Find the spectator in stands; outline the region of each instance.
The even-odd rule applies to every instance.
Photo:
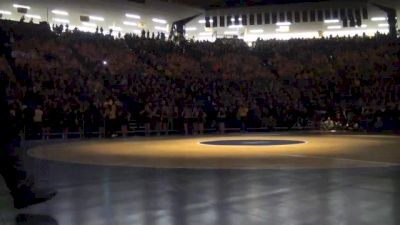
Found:
[[[151,122],[153,115],[152,105],[151,103],[147,103],[144,108],[140,113],[145,126],[145,135],[148,136],[150,135],[151,129]]]
[[[191,125],[192,127],[193,118],[193,114],[192,110],[189,105],[185,105],[185,106],[182,112],[181,116],[184,120],[183,125],[184,123],[184,131],[185,135],[188,135],[190,131]]]
[[[217,115],[218,131],[222,134],[226,133],[225,132],[226,113],[226,110],[224,106],[219,106],[217,111]]]
[[[159,39],[146,38],[146,31],[142,31],[142,37],[128,33],[123,40],[103,35],[80,32],[52,32],[47,26],[11,22],[6,29],[14,31],[15,40],[10,45],[14,58],[4,59],[2,64],[13,67],[7,72],[13,79],[8,96],[25,106],[23,115],[28,127],[35,116],[36,105],[42,107],[42,123],[48,120],[50,130],[57,130],[58,125],[51,106],[55,102],[70,106],[67,116],[68,131],[64,135],[82,129],[83,120],[92,126],[103,127],[105,119],[108,135],[110,115],[116,118],[115,126],[111,126],[113,134],[121,130],[119,118],[121,108],[128,108],[138,119],[138,124],[154,122],[152,127],[163,127],[163,115],[167,114],[169,129],[184,128],[185,133],[190,133],[190,122],[184,125],[184,104],[201,104],[201,109],[191,110],[197,112],[203,111],[209,121],[218,120],[218,116],[225,115],[224,126],[239,125],[244,131],[248,126],[259,127],[264,124],[271,128],[278,126],[291,127],[299,121],[313,121],[315,125],[324,117],[332,115],[339,111],[339,116],[334,116],[334,128],[372,130],[376,118],[381,116],[384,128],[389,124],[398,124],[393,129],[399,129],[399,120],[392,102],[399,102],[399,80],[397,76],[400,55],[394,45],[399,41],[388,36],[377,36],[373,38],[345,38],[280,41],[276,40],[258,41],[251,51],[242,40],[218,40],[214,43],[179,40],[179,43],[164,40],[162,32]],[[114,102],[123,102],[122,106],[104,108],[99,104],[91,109],[80,109],[87,102],[103,102],[107,96],[113,96]],[[196,132],[200,132],[199,118],[192,115],[190,121],[195,121]],[[167,98],[168,110],[156,107]],[[145,102],[154,103],[148,110],[139,110]],[[226,106],[223,114],[219,107],[214,108],[213,104]],[[149,136],[151,126],[145,126],[145,131]]]
[[[382,131],[384,123],[383,125],[383,123],[382,118],[378,116],[376,119],[375,123],[374,124],[374,131],[378,132],[381,131]]]
[[[241,123],[241,129],[242,131],[246,131],[247,128],[246,124],[247,122],[247,118],[249,110],[247,106],[243,104],[241,104],[239,108],[238,113]]]

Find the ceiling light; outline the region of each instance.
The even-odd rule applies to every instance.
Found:
[[[194,31],[198,29],[195,27],[186,27],[185,30],[188,31]]]
[[[329,24],[335,23],[339,23],[341,21],[338,19],[332,19],[328,20],[325,20],[324,23]]]
[[[137,19],[141,19],[142,18],[138,15],[126,13],[125,16],[129,18]]]
[[[337,26],[328,26],[327,29],[340,29],[343,27],[339,25],[335,25]]]
[[[0,10],[0,14],[5,15],[11,15],[12,13],[10,11]]]
[[[385,17],[373,17],[372,16],[371,21],[385,21],[388,19]]]
[[[123,24],[129,26],[138,26],[138,24],[134,22],[126,21],[124,21]]]
[[[86,32],[91,32],[93,33],[97,30],[95,28],[91,27],[81,26],[76,27],[78,30]]]
[[[262,33],[265,31],[262,29],[253,29],[255,30],[250,30],[250,33]]]
[[[68,12],[60,10],[54,9],[56,10],[52,10],[52,13],[58,15],[68,16],[70,14]]]
[[[89,16],[90,21],[91,20],[98,21],[104,21],[104,18],[103,17],[95,16]]]
[[[122,31],[122,28],[120,27],[114,26],[110,26],[109,29],[112,29],[114,31]]]
[[[275,24],[278,26],[290,26],[291,24],[291,22],[279,22]]]
[[[83,22],[81,23],[85,26],[92,27],[97,27],[97,24],[88,22]]]
[[[156,31],[157,30],[166,31],[169,29],[166,27],[155,26]]]
[[[167,21],[162,19],[154,18],[151,20],[156,23],[165,24],[167,23]]]
[[[290,31],[290,27],[288,26],[280,26],[277,30],[276,28],[276,32],[289,32]]]
[[[378,24],[378,27],[389,27],[389,24]]]
[[[202,36],[208,36],[213,34],[210,32],[200,32],[199,35]]]
[[[239,33],[236,31],[225,31],[224,34],[229,35],[236,35]]]
[[[198,22],[201,24],[205,24],[206,22],[206,20],[199,20]],[[215,22],[211,19],[208,21],[211,23]]]
[[[13,7],[16,8],[24,8],[29,10],[30,8],[30,6],[15,4],[13,4]]]
[[[53,18],[54,21],[62,23],[69,23],[71,22],[67,19],[57,18]]]
[[[230,25],[228,28],[234,29],[237,28],[243,28],[243,25]]]
[[[41,19],[41,16],[37,15],[27,14],[25,14],[25,17],[30,18],[37,19]]]

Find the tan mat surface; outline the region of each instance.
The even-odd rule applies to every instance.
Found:
[[[114,166],[164,168],[188,168],[211,169],[305,169],[338,168],[383,167],[400,165],[400,136],[380,135],[279,135],[259,134],[254,135],[201,136],[197,137],[161,137],[82,141],[69,143],[45,145],[34,148],[29,151],[30,156],[42,159],[75,163]],[[285,140],[304,141],[305,144],[273,146],[213,146],[200,144],[200,142],[214,140]]]

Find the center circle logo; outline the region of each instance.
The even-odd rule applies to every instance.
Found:
[[[205,145],[226,146],[270,146],[289,145],[302,144],[306,143],[304,141],[288,140],[217,140],[213,141],[204,141],[199,143]]]

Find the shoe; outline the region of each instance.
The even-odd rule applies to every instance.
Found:
[[[22,193],[16,194],[13,195],[14,199],[14,208],[19,209],[25,208],[29,206],[41,203],[49,200],[56,196],[57,192],[53,190],[38,189],[34,189],[32,190],[26,191]]]

